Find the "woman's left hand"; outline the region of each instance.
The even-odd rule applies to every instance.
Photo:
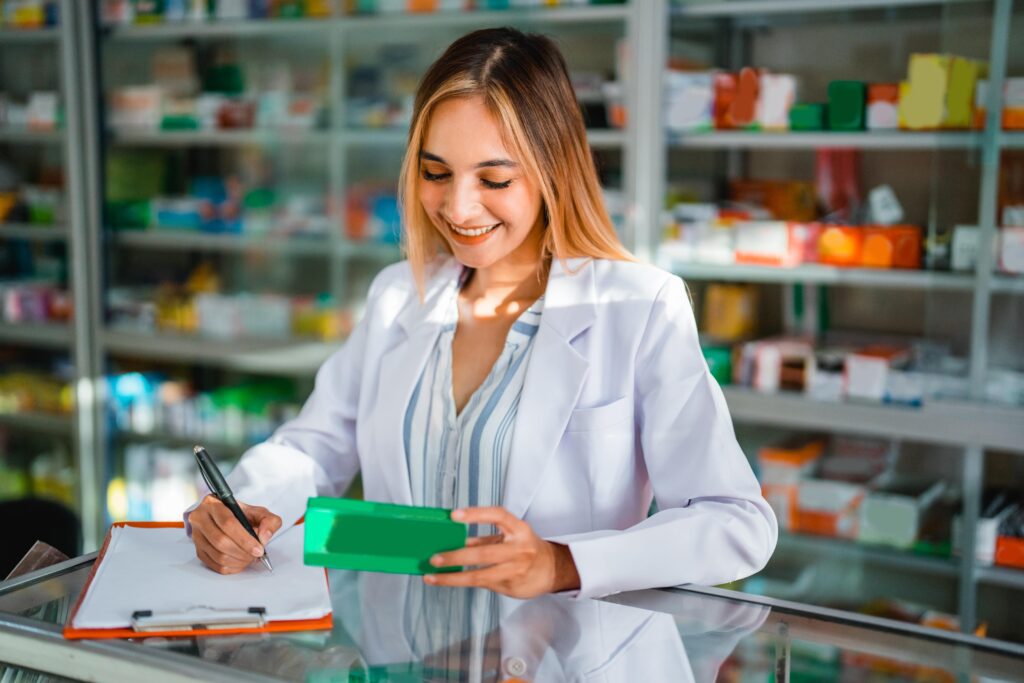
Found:
[[[470,524],[493,524],[500,533],[496,535],[468,539],[466,547],[434,556],[430,562],[435,567],[455,566],[474,567],[458,572],[425,575],[424,581],[430,585],[447,586],[481,587],[518,599],[529,599],[548,593],[580,588],[580,579],[568,547],[546,541],[536,535],[528,523],[515,517],[502,507],[481,507],[455,510],[452,514],[453,520]]]

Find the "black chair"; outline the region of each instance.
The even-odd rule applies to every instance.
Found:
[[[0,519],[4,520],[3,540],[0,544],[0,580],[4,579],[24,556],[36,541],[42,541],[71,557],[78,556],[81,546],[81,526],[78,516],[64,505],[55,501],[32,498],[0,502]]]

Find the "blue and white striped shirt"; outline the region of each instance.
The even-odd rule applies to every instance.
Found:
[[[502,505],[505,478],[520,398],[533,339],[539,327],[543,306],[543,296],[522,314],[512,326],[500,355],[487,376],[460,413],[456,413],[452,389],[452,344],[458,320],[458,292],[456,287],[448,308],[446,321],[414,391],[405,417],[404,438],[414,505],[449,508]]]

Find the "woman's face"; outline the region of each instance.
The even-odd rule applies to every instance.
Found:
[[[419,196],[423,208],[448,243],[457,260],[472,268],[485,269],[511,258],[539,259],[542,230],[540,220],[542,201],[538,185],[504,146],[499,126],[485,106],[482,98],[456,98],[443,102],[434,110],[424,141],[419,161]]]

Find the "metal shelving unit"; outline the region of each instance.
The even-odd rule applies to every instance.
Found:
[[[93,342],[88,331],[95,313],[90,308],[84,281],[84,256],[90,247],[84,208],[86,201],[81,148],[87,138],[81,126],[82,98],[78,68],[79,41],[84,27],[78,22],[76,0],[58,0],[59,26],[39,29],[0,29],[0,47],[10,51],[43,49],[55,51],[56,87],[64,113],[63,129],[44,131],[6,128],[0,129],[0,144],[9,145],[45,147],[57,147],[61,157],[67,223],[49,226],[12,223],[0,224],[0,240],[22,240],[39,243],[63,243],[67,245],[68,291],[71,297],[74,314],[70,323],[0,324],[0,342],[21,347],[68,353],[74,367],[75,407],[71,416],[36,413],[0,415],[0,423],[13,430],[50,434],[70,442],[78,484],[76,494],[78,513],[82,522],[84,546],[87,550],[96,546],[98,539],[95,521],[99,497],[91,475],[95,470],[90,435],[94,422],[90,409],[93,372],[88,351]]]
[[[667,252],[661,265],[690,280],[782,284],[785,292],[792,293],[791,285],[801,284],[932,292],[963,292],[970,295],[971,313],[970,352],[970,401],[954,403],[932,402],[920,408],[813,401],[802,395],[762,395],[747,389],[724,387],[724,393],[735,421],[816,431],[842,432],[955,447],[962,451],[964,547],[972,547],[979,514],[985,450],[1024,454],[1024,408],[991,405],[985,402],[985,381],[988,369],[987,346],[992,294],[1024,294],[1024,279],[993,274],[999,158],[1001,150],[1024,148],[1024,134],[999,130],[1002,86],[1006,73],[1012,0],[993,0],[989,42],[988,120],[984,131],[918,132],[899,131],[846,133],[822,132],[779,133],[740,131],[716,131],[663,135],[665,149],[718,150],[729,156],[720,169],[740,169],[740,155],[763,150],[791,150],[795,153],[812,153],[821,148],[859,149],[871,153],[908,152],[930,164],[928,152],[961,150],[981,162],[977,225],[982,226],[979,263],[975,273],[876,271],[868,269],[840,269],[810,265],[789,269],[739,265],[674,264]],[[984,14],[983,0],[837,0],[825,3],[808,0],[735,0],[702,3],[698,0],[665,7],[668,20],[685,19],[687,30],[695,35],[729,35],[731,40],[716,44],[717,66],[744,67],[751,33],[770,31],[773,26],[821,25],[866,16],[898,21],[903,15],[919,23],[926,16],[930,22],[949,5],[974,5]],[[976,622],[978,583],[1024,589],[1024,582],[1014,570],[978,568],[969,553],[943,564],[959,581],[959,614],[966,630]],[[789,538],[784,544],[817,547],[830,552],[864,553],[861,547]],[[922,558],[885,550],[886,560],[916,563]],[[654,127],[661,110],[657,108],[648,123]]]
[[[924,555],[882,546],[862,544],[851,540],[803,534],[781,533],[779,539],[779,546],[784,552],[791,551],[811,554],[826,553],[832,556],[886,566],[901,571],[911,573],[921,573],[956,578],[959,573],[957,563],[951,558]]]

